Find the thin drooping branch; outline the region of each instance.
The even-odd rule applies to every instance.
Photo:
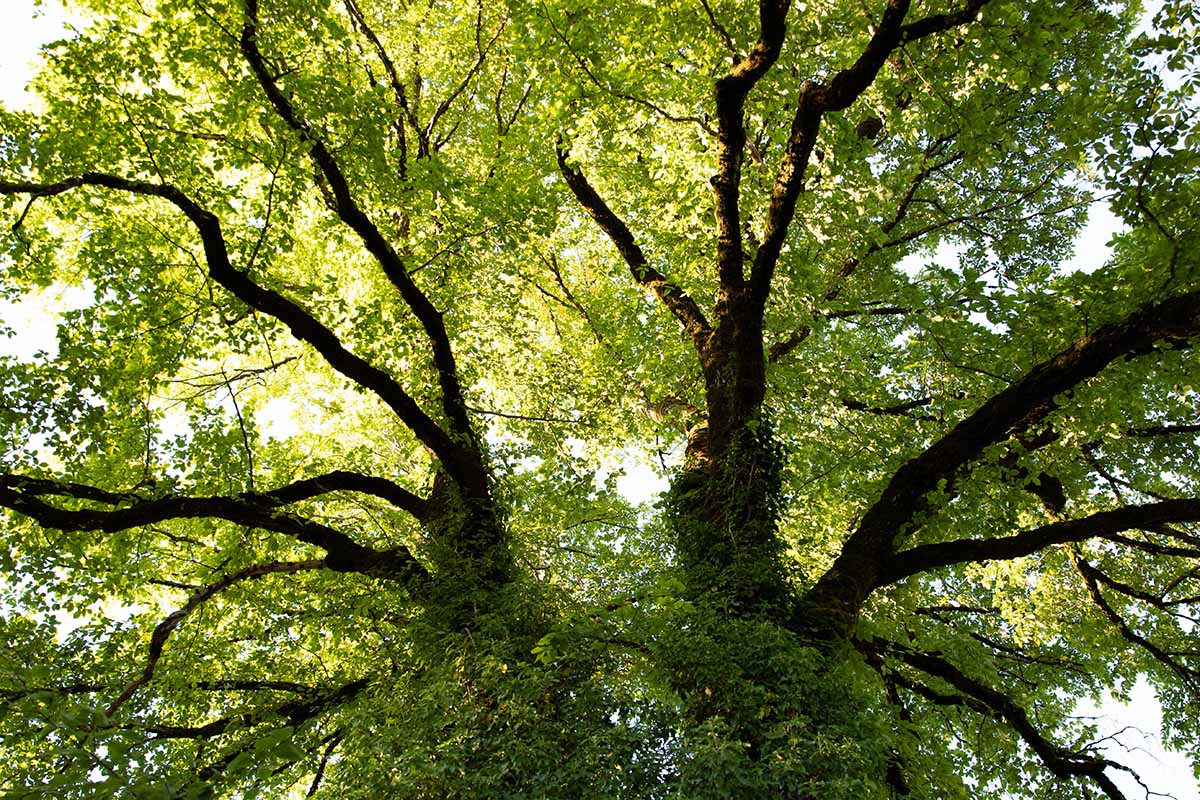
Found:
[[[475,27],[476,57],[469,69],[461,80],[435,109],[421,135],[421,140],[425,156],[429,154],[434,133],[438,123],[482,68],[490,51],[503,32],[507,24],[507,20],[502,20],[495,32],[485,44],[482,40],[483,18],[483,8],[481,3],[477,10]],[[449,139],[449,135],[439,142],[439,146]]]
[[[963,159],[966,155],[960,152],[930,164],[920,170],[910,183],[905,193],[901,198],[892,217],[880,226],[880,230],[884,235],[891,234],[907,217],[918,190],[933,174],[954,164]],[[872,242],[865,252],[846,259],[830,280],[823,295],[826,301],[836,300],[846,285],[847,280],[857,270],[864,260],[886,248],[901,244],[902,240],[891,240],[884,242]],[[949,139],[944,138],[938,140],[926,153],[927,157],[946,145]],[[955,223],[947,222],[941,228]],[[912,241],[913,236],[902,241]]]
[[[400,294],[405,303],[420,323],[430,343],[441,390],[443,410],[450,424],[452,436],[441,435],[441,451],[432,447],[451,476],[472,497],[488,497],[488,473],[466,409],[455,359],[442,314],[412,279],[399,254],[381,232],[352,194],[349,183],[334,156],[301,116],[288,96],[279,85],[258,46],[259,33],[258,0],[247,0],[240,45],[241,51],[278,117],[306,143],[311,160],[328,185],[336,214],[359,238]]]
[[[567,50],[587,78],[600,90],[616,98],[633,103],[649,110],[667,121],[696,125],[710,135],[717,135],[704,118],[699,116],[674,114],[647,99],[616,88],[611,82],[602,80],[595,72],[587,59],[574,48],[567,34],[561,30],[550,16],[546,14],[546,20],[558,39]]]
[[[1061,779],[1084,778],[1094,781],[1111,800],[1126,800],[1124,795],[1105,771],[1110,768],[1130,772],[1129,768],[1110,760],[1067,749],[1051,741],[1034,725],[1027,712],[1011,698],[984,683],[969,676],[952,663],[935,654],[917,651],[894,642],[873,641],[855,643],[868,652],[890,656],[951,686],[959,694],[952,694],[937,690],[899,675],[894,676],[899,684],[937,705],[957,705],[1004,722],[1014,730],[1054,776]]]
[[[724,45],[735,61],[740,60],[741,57],[733,38],[727,29],[717,18],[707,0],[700,0],[702,6],[707,16],[711,27],[718,35]]]
[[[1114,533],[1104,535],[1100,538],[1137,550],[1156,556],[1167,556],[1200,559],[1200,545],[1195,538],[1189,537],[1194,545],[1190,547],[1173,545],[1131,537]],[[1179,533],[1166,526],[1152,526],[1151,530],[1156,533],[1165,533],[1169,536]]]
[[[368,679],[359,679],[332,690],[321,691],[308,698],[293,700],[270,709],[268,714],[260,714],[264,718],[272,718],[282,720],[286,725],[296,728],[337,708],[353,702],[369,685]],[[248,738],[243,745],[226,753],[218,760],[209,764],[198,771],[197,778],[202,781],[208,780],[225,769],[237,756],[253,747],[255,738]]]
[[[348,350],[331,330],[294,302],[273,290],[260,286],[232,265],[218,218],[175,186],[130,179],[103,173],[86,173],[54,183],[43,184],[0,180],[0,194],[28,194],[35,197],[49,197],[80,187],[91,186],[124,191],[136,195],[164,199],[179,208],[195,226],[201,238],[210,277],[249,306],[284,323],[296,338],[314,347],[334,369],[358,385],[379,396],[430,450],[439,457],[456,478],[455,467],[464,466],[464,480],[468,475],[471,459],[478,460],[478,455],[469,453],[427,415],[393,377]]]
[[[883,586],[942,567],[958,564],[1012,559],[1030,555],[1053,545],[1108,537],[1119,532],[1172,522],[1200,521],[1200,499],[1181,499],[1126,507],[1096,513],[1082,518],[1055,522],[1008,536],[986,539],[964,539],[918,546],[893,555],[880,573],[878,586]]]
[[[275,562],[252,565],[205,586],[191,595],[184,605],[169,615],[157,625],[152,633],[145,664],[140,674],[126,685],[122,691],[105,710],[105,715],[111,717],[142,687],[151,680],[166,643],[173,631],[198,607],[226,589],[238,583],[272,574],[289,574],[303,571],[321,569],[324,565],[320,559],[295,562]]]
[[[1081,554],[1076,553],[1076,566],[1081,572],[1085,572],[1095,579],[1096,583],[1128,598],[1148,605],[1163,615],[1168,615],[1176,622],[1190,627],[1200,623],[1200,617],[1189,611],[1200,599],[1200,595],[1186,596],[1171,598],[1167,597],[1179,586],[1194,580],[1200,573],[1200,560],[1198,560],[1168,583],[1166,587],[1156,593],[1116,578],[1084,561]],[[1195,658],[1200,658],[1200,649],[1193,649],[1186,652],[1175,651],[1175,655],[1185,655]],[[1194,678],[1200,678],[1200,670],[1191,670]]]
[[[560,172],[579,203],[595,220],[616,247],[639,284],[651,290],[684,327],[701,354],[707,347],[711,329],[703,313],[691,297],[677,285],[669,281],[648,263],[644,253],[626,224],[611,209],[594,189],[579,169],[570,165],[567,160],[567,152],[559,145],[556,152]]]
[[[130,494],[111,493],[92,487],[5,474],[0,476],[0,506],[29,517],[45,527],[65,531],[101,531],[109,533],[180,519],[218,519],[282,534],[322,549],[327,553],[321,565],[335,571],[371,574],[398,580],[414,588],[428,577],[425,569],[404,547],[383,551],[364,546],[342,532],[305,518],[278,510],[283,500],[263,501],[263,496],[211,497],[168,496],[152,499],[142,499]],[[46,495],[69,497],[120,506],[110,509],[64,509],[41,500]]]
[[[1099,581],[1107,576],[1076,553],[1073,558],[1074,565],[1082,578],[1090,598],[1126,641],[1148,653],[1154,659],[1174,672],[1194,697],[1200,698],[1200,669],[1189,666],[1180,659],[1181,654],[1169,652],[1135,630],[1128,622],[1105,598],[1099,586]]]
[[[1033,369],[992,398],[919,455],[899,467],[878,500],[865,513],[835,562],[809,593],[808,600],[845,618],[841,621],[851,625],[864,600],[878,584],[892,556],[893,543],[900,534],[911,529],[915,518],[928,508],[928,496],[941,485],[952,482],[961,469],[979,457],[986,447],[1032,429],[1058,407],[1062,397],[1119,358],[1152,352],[1157,342],[1186,340],[1200,335],[1200,290],[1144,306],[1121,321],[1104,325]]]

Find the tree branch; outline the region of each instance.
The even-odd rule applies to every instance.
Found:
[[[636,281],[653,292],[682,325],[693,340],[700,354],[706,351],[711,330],[709,323],[693,299],[677,285],[669,281],[648,263],[643,252],[625,223],[609,207],[587,180],[581,171],[567,163],[567,153],[559,143],[556,149],[559,170],[578,202],[596,221],[621,254]]]
[[[912,413],[917,409],[926,407],[932,404],[934,398],[924,397],[915,400],[893,404],[888,406],[869,406],[865,403],[852,399],[843,399],[842,404],[848,409],[877,415],[906,416],[916,419],[934,419],[929,414],[916,415]]]
[[[1120,358],[1151,352],[1157,342],[1200,336],[1200,290],[1144,306],[1121,321],[1104,325],[1032,370],[992,398],[926,450],[900,467],[879,498],[866,512],[834,563],[808,594],[809,601],[845,617],[842,621],[850,625],[866,597],[878,584],[892,553],[892,543],[900,533],[910,530],[915,517],[928,508],[927,496],[978,457],[987,446],[1029,429],[1059,407],[1060,397]]]
[[[544,17],[556,36],[589,80],[601,91],[613,97],[627,101],[648,109],[660,117],[670,122],[694,124],[710,135],[716,136],[715,132],[704,118],[699,116],[674,114],[646,99],[633,94],[615,89],[611,84],[601,80],[593,70],[587,59],[573,47],[569,38],[554,21],[548,13]]]
[[[728,290],[740,288],[744,280],[742,237],[739,204],[742,165],[746,140],[743,120],[745,103],[749,93],[777,60],[782,48],[786,31],[785,21],[790,7],[790,0],[759,0],[760,36],[748,53],[733,66],[729,73],[716,82],[714,94],[718,124],[717,137],[717,172],[710,181],[714,194],[718,241],[717,249],[718,275],[721,286]]]
[[[1200,499],[1181,499],[1127,507],[1093,514],[1083,518],[1056,522],[1008,536],[991,539],[965,539],[918,546],[891,556],[880,574],[878,586],[885,586],[911,576],[954,564],[1014,559],[1032,554],[1056,544],[1084,541],[1093,538],[1106,538],[1123,531],[1171,522],[1200,521]]]
[[[367,679],[359,679],[333,690],[324,691],[307,699],[290,701],[269,710],[270,716],[281,718],[290,726],[294,728],[325,713],[338,706],[351,702],[369,686]],[[197,778],[202,781],[208,780],[223,770],[242,752],[252,746],[254,740],[250,739],[242,747],[236,748],[198,771]]]
[[[912,681],[902,680],[900,684],[938,705],[960,705],[1008,724],[1021,738],[1055,777],[1062,779],[1081,777],[1093,780],[1111,800],[1127,800],[1105,771],[1109,768],[1131,771],[1126,767],[1109,760],[1066,749],[1052,742],[1041,733],[1029,718],[1027,711],[1006,695],[967,675],[950,662],[936,655],[914,650],[893,642],[855,642],[860,649],[893,656],[912,667],[945,682],[962,694],[956,695],[943,693]]]
[[[370,495],[380,498],[409,513],[419,521],[424,521],[430,512],[427,499],[418,496],[389,480],[345,470],[336,470],[321,475],[299,480],[287,485],[261,494],[261,497],[278,505],[287,505],[320,496],[330,492],[347,491]]]
[[[750,280],[756,304],[765,305],[774,271],[793,217],[811,154],[816,143],[823,114],[847,109],[873,82],[891,54],[903,44],[974,20],[987,0],[969,0],[965,8],[953,14],[934,15],[908,25],[903,25],[911,0],[889,0],[881,19],[865,48],[853,65],[840,71],[826,84],[809,81],[802,88],[782,161],[774,183],[765,229],[755,259]]]
[[[445,99],[440,103],[431,116],[421,137],[424,147],[428,152],[437,124],[483,66],[488,52],[499,38],[506,26],[507,20],[502,21],[493,35],[487,43],[483,44],[481,35],[483,23],[483,8],[481,3],[477,9],[476,28],[476,43],[477,57],[461,81],[456,85]],[[441,145],[450,138],[448,133],[446,139],[442,140]]]
[[[459,444],[433,421],[389,374],[346,349],[337,336],[302,307],[275,291],[261,286],[232,266],[218,218],[173,185],[152,183],[101,173],[86,173],[55,183],[46,184],[0,181],[0,194],[27,194],[37,197],[54,196],[79,187],[92,186],[129,192],[135,195],[164,199],[179,208],[197,228],[204,248],[210,277],[252,308],[283,322],[296,338],[314,347],[334,369],[358,385],[379,396],[400,419],[443,463],[456,479],[486,483],[483,467],[476,452]]]
[[[197,497],[171,496],[146,500],[127,494],[111,493],[92,487],[0,473],[0,506],[27,516],[45,527],[66,531],[101,531],[109,533],[176,519],[220,519],[246,526],[281,533],[327,551],[322,565],[334,571],[362,573],[399,580],[412,588],[429,577],[426,571],[404,546],[383,552],[364,546],[342,532],[296,515],[278,511],[284,499],[258,495]],[[124,506],[108,510],[59,508],[40,500],[42,495],[54,495]],[[286,491],[299,494],[301,490],[285,487]]]
[[[892,218],[880,226],[880,231],[884,234],[889,234],[906,219],[918,189],[932,174],[952,165],[966,157],[964,153],[957,153],[922,168],[913,179],[897,206]],[[829,282],[823,296],[826,301],[836,300],[845,286],[847,280],[858,268],[864,260],[888,247],[894,246],[919,237],[915,236],[881,243],[873,241],[864,253],[848,258]],[[937,140],[926,152],[926,157],[935,154],[951,140],[948,136]],[[953,223],[947,222],[939,227],[945,227]],[[924,231],[927,233],[938,228]]]
[[[473,497],[488,497],[488,473],[469,419],[458,377],[456,362],[442,315],[414,282],[405,267],[401,258],[352,195],[347,179],[331,153],[299,114],[270,71],[258,46],[259,27],[258,0],[246,0],[246,11],[240,42],[241,51],[278,117],[308,145],[309,155],[317,169],[328,183],[334,201],[333,211],[358,237],[383,270],[423,328],[432,348],[434,364],[438,374],[443,408],[454,435],[436,437],[440,447],[432,447],[456,482]]]
[[[409,106],[406,91],[393,62],[382,42],[368,24],[364,15],[354,0],[344,0],[344,4],[354,23],[371,44],[386,73],[396,107],[400,113],[393,124],[399,149],[399,175],[402,181],[407,178],[408,150],[405,128],[406,120],[420,136],[421,126]]]
[[[1074,565],[1082,578],[1090,598],[1125,640],[1148,653],[1151,657],[1175,673],[1193,696],[1200,697],[1200,670],[1180,661],[1178,654],[1167,651],[1133,629],[1125,619],[1108,602],[1099,588],[1098,580],[1108,578],[1077,553],[1073,558]]]
[[[252,715],[265,719],[282,717],[290,721],[305,721],[338,703],[352,699],[366,687],[367,681],[363,679],[332,690],[321,690],[307,686],[301,697],[286,701],[270,708],[255,707]],[[207,739],[220,735],[233,726],[246,721],[246,713],[242,712],[223,717],[203,725],[151,725],[142,729],[158,739]]]
[[[191,595],[185,605],[173,612],[157,625],[152,633],[146,662],[142,672],[133,680],[128,683],[117,698],[106,708],[105,715],[110,717],[142,687],[151,680],[166,643],[173,631],[200,605],[231,586],[242,581],[259,578],[269,574],[291,573],[319,569],[324,565],[320,559],[296,562],[275,562],[252,565],[205,586]]]
[[[315,795],[322,782],[326,769],[335,750],[342,740],[342,736],[340,732],[330,737],[322,754],[312,781],[305,797],[311,797]]]

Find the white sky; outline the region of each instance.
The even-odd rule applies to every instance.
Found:
[[[23,91],[28,81],[31,67],[37,56],[38,50],[43,44],[65,36],[63,25],[64,14],[58,0],[45,0],[37,4],[32,0],[0,0],[0,70],[0,100],[9,108],[28,108],[30,98]]]
[[[1150,687],[1143,680],[1135,687],[1131,704],[1125,705],[1110,701],[1097,708],[1088,704],[1080,705],[1079,714],[1096,714],[1106,719],[1101,732],[1112,733],[1130,725],[1134,729],[1119,737],[1124,747],[1111,747],[1107,753],[1110,757],[1135,769],[1155,792],[1170,793],[1180,800],[1200,800],[1200,786],[1185,758],[1177,753],[1164,752],[1157,742],[1157,733],[1161,725],[1161,710]],[[0,102],[10,108],[29,108],[32,98],[23,92],[40,45],[65,36],[63,12],[58,0],[43,0],[39,5],[32,0],[0,0]],[[0,302],[0,323],[24,332],[14,340],[0,340],[0,353],[27,357],[35,350],[54,347],[54,317],[47,314],[47,299],[70,303],[70,298],[44,297],[39,301],[14,304]],[[1077,242],[1075,257],[1065,265],[1065,269],[1091,271],[1104,262],[1107,242],[1115,229],[1116,221],[1104,206],[1093,208],[1093,217]],[[1135,784],[1118,774],[1113,777],[1122,785],[1130,800],[1141,799],[1144,795]],[[633,494],[635,485],[642,482],[631,477],[622,480]]]

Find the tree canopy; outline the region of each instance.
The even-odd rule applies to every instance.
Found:
[[[1076,702],[1149,678],[1165,709],[1164,739],[1200,761],[1200,364],[1193,346],[1200,335],[1200,12],[1187,0],[1166,0],[1150,18],[1135,4],[998,0],[615,0],[601,5],[570,0],[78,0],[88,25],[45,50],[38,111],[0,110],[1,291],[11,300],[70,286],[85,301],[60,311],[56,347],[0,360],[0,625],[0,785],[4,797],[659,798],[1125,798],[1123,773]],[[1106,262],[1063,270],[1092,203],[1108,202],[1124,223]],[[644,503],[628,487],[657,473],[670,488]]]

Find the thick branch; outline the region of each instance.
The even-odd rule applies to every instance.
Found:
[[[342,532],[296,515],[278,511],[281,501],[265,502],[259,494],[236,497],[195,497],[173,496],[147,500],[131,500],[131,496],[105,492],[91,487],[56,482],[5,474],[0,476],[0,506],[27,516],[45,527],[66,531],[101,531],[110,533],[176,519],[218,519],[287,535],[327,551],[322,565],[333,571],[372,574],[400,580],[413,587],[428,576],[425,569],[405,547],[381,552],[360,544]],[[86,499],[109,504],[128,503],[113,509],[63,509],[45,502],[39,497],[48,494]]]
[[[245,18],[240,43],[242,53],[279,118],[307,142],[312,161],[329,185],[337,215],[360,239],[398,291],[406,304],[421,324],[430,342],[441,388],[443,408],[455,437],[441,436],[442,453],[434,448],[453,478],[472,496],[485,497],[488,493],[487,473],[466,410],[453,353],[442,315],[413,281],[398,254],[352,195],[347,179],[334,157],[299,114],[291,101],[278,84],[258,47],[258,0],[247,0]]]
[[[344,470],[338,470],[291,483],[266,492],[241,494],[240,499],[276,507],[304,501],[332,492],[349,491],[372,495],[385,500],[414,516],[417,520],[423,520],[428,512],[427,500],[412,493],[389,480]],[[84,484],[12,475],[0,474],[0,486],[10,484],[30,496],[63,496],[115,505],[121,503],[144,501],[146,497],[136,492],[113,492]]]
[[[28,194],[35,197],[53,196],[85,185],[125,191],[137,195],[164,199],[179,208],[197,228],[204,247],[209,274],[215,281],[251,307],[283,322],[296,338],[314,347],[336,371],[381,398],[425,445],[437,455],[455,478],[482,480],[477,454],[457,443],[431,419],[390,375],[347,350],[335,334],[300,306],[277,292],[260,286],[232,265],[218,218],[174,186],[133,180],[102,173],[86,173],[55,183],[43,184],[0,181],[0,194]]]
[[[879,584],[896,537],[910,528],[916,516],[928,508],[927,496],[945,482],[952,481],[959,470],[978,457],[986,447],[1034,427],[1059,406],[1060,398],[1119,358],[1152,351],[1156,342],[1200,336],[1200,292],[1190,292],[1144,307],[1123,320],[1103,326],[1030,371],[1024,378],[1013,383],[948,432],[943,438],[898,469],[876,503],[868,509],[832,567],[809,593],[809,600],[827,610],[845,615],[843,622],[850,624],[867,596]]]
[[[970,0],[963,8],[955,12],[939,14],[934,14],[904,26],[901,30],[901,45],[933,34],[971,23],[978,17],[979,13],[988,0]]]
[[[879,586],[887,585],[911,576],[953,564],[1014,559],[1032,554],[1052,545],[1110,536],[1120,532],[1158,524],[1200,520],[1200,499],[1166,501],[1100,512],[1078,519],[1056,522],[1008,536],[991,539],[966,539],[918,546],[891,556],[879,577]]]
[[[568,164],[566,151],[560,146],[556,150],[559,170],[579,203],[595,220],[616,247],[629,267],[635,280],[641,285],[652,290],[668,310],[673,314],[693,340],[701,354],[707,348],[710,331],[709,323],[700,309],[689,295],[648,264],[645,255],[622,219],[615,214],[590,184],[580,170]]]
[[[742,166],[746,137],[743,121],[745,103],[749,93],[777,60],[781,51],[786,33],[786,17],[790,7],[790,0],[759,0],[760,36],[747,55],[736,63],[727,75],[716,82],[715,101],[718,123],[717,146],[717,172],[710,181],[714,192],[718,240],[718,274],[721,285],[727,289],[739,288],[744,281],[739,202]]]
[[[793,217],[811,154],[816,143],[823,114],[846,109],[866,91],[896,48],[907,42],[973,21],[987,0],[971,0],[963,10],[955,13],[934,15],[907,25],[902,25],[910,4],[909,0],[890,0],[867,45],[853,65],[840,71],[826,84],[808,81],[802,89],[783,158],[774,185],[762,241],[756,254],[751,276],[751,284],[757,305],[765,305],[774,271]]]
[[[371,495],[387,501],[398,508],[407,512],[417,519],[423,521],[429,513],[428,501],[418,496],[389,480],[345,470],[337,470],[317,476],[300,480],[262,494],[262,498],[278,505],[287,505],[338,491],[347,491]]]
[[[877,415],[892,416],[907,416],[917,419],[934,419],[929,415],[916,415],[912,413],[916,410],[931,405],[934,400],[930,396],[886,406],[870,406],[858,400],[849,398],[843,398],[842,403],[848,409]]]

